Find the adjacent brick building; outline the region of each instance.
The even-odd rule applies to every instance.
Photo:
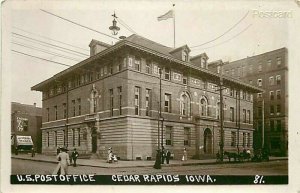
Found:
[[[91,51],[91,57],[71,67],[32,87],[32,90],[43,91],[43,123],[42,128],[43,152],[47,154],[53,154],[58,146],[67,146],[71,148],[77,148],[81,154],[89,154],[94,153],[99,157],[106,158],[109,146],[122,159],[129,160],[154,158],[156,151],[161,140],[161,129],[158,136],[158,124],[160,96],[162,101],[161,105],[163,121],[163,146],[174,154],[175,159],[181,158],[185,146],[189,157],[209,157],[214,155],[219,151],[220,137],[220,96],[219,85],[222,79],[224,87],[222,91],[224,98],[224,150],[235,151],[243,148],[252,149],[253,137],[253,93],[262,92],[261,89],[228,76],[221,76],[208,70],[207,65],[208,56],[204,53],[193,57],[189,56],[190,50],[187,45],[174,49],[157,43],[137,35],[133,35],[112,45],[113,46],[94,40],[90,43]],[[241,124],[237,124],[237,114],[240,114]],[[160,69],[162,70],[161,80],[162,84],[160,95]],[[240,113],[235,113],[238,108]]]
[[[36,107],[36,105],[21,104],[21,103],[12,102],[11,105],[11,131],[12,145],[12,149],[15,150],[15,148],[18,144],[16,135],[17,136],[30,136],[31,138],[36,151],[40,153],[42,149],[42,133],[41,129],[42,125],[42,108]],[[27,148],[31,149],[31,146]]]
[[[254,145],[258,148],[262,147],[262,138],[263,126],[264,128],[264,146],[269,149],[271,154],[276,155],[288,155],[288,52],[286,48],[282,48],[254,56],[221,65],[216,65],[216,63],[211,66],[211,69],[216,72],[221,70],[224,75],[236,77],[245,82],[264,89],[264,92],[254,95],[254,123],[256,142]],[[264,102],[264,113],[263,110],[263,100]],[[264,115],[264,121],[262,120]]]

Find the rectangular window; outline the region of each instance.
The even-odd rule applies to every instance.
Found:
[[[140,71],[141,69],[141,59],[139,58],[135,58],[135,70]]]
[[[278,100],[281,99],[281,90],[277,90],[276,92],[276,96]]]
[[[55,120],[59,119],[58,118],[57,106],[54,106],[55,116]]]
[[[274,85],[274,77],[272,76],[270,77],[269,78],[269,85]]]
[[[102,66],[100,69],[100,76],[103,76],[104,74],[104,68]]]
[[[262,93],[257,93],[257,98],[262,98]]]
[[[274,114],[274,105],[271,105],[270,108],[270,114]]]
[[[147,74],[151,74],[151,63],[148,59],[146,62],[146,72]]]
[[[242,145],[245,149],[246,143],[246,133],[243,133],[242,144]]]
[[[183,84],[186,85],[187,85],[187,77],[185,76],[183,76]]]
[[[280,85],[281,83],[281,75],[277,75],[276,77],[276,81],[277,85]]]
[[[160,69],[156,63],[155,65],[153,65],[154,70],[154,74],[160,75],[159,74]]]
[[[110,116],[113,116],[113,106],[114,108],[113,100],[113,96],[114,98],[113,93],[113,89],[109,89],[110,97]]]
[[[77,99],[78,107],[78,115],[81,115],[81,99],[79,98]]]
[[[150,99],[151,95],[151,90],[150,89],[146,89],[146,101],[145,99],[146,105],[145,103],[146,109],[146,116],[150,116],[150,111],[151,101],[151,97]]]
[[[123,67],[126,68],[127,66],[127,58],[126,56],[123,60]]]
[[[269,93],[270,97],[270,100],[274,100],[274,91],[270,91],[270,95]]]
[[[140,115],[140,89],[139,87],[135,87],[134,93],[135,95],[134,101],[135,109],[135,115]]]
[[[250,147],[251,139],[250,133],[247,133],[247,147]]]
[[[166,145],[172,145],[172,126],[166,126],[166,138],[165,136],[166,140]]]
[[[277,57],[277,66],[280,66],[282,62],[281,59],[281,57]]]
[[[188,127],[184,127],[184,144],[185,146],[189,146],[190,144],[190,135],[191,129]]]
[[[113,64],[112,64],[110,65],[109,66],[109,74],[113,74]]]
[[[120,71],[123,69],[122,61],[123,60],[119,57],[117,61],[118,66],[117,64],[118,68],[117,70]]]
[[[165,77],[163,77],[167,80],[170,80],[170,69],[169,68],[165,68]]]
[[[47,147],[51,146],[50,145],[50,135],[48,131],[47,133]]]
[[[75,117],[76,115],[76,111],[75,100],[72,100],[72,109],[73,113],[72,111],[72,116]]]
[[[281,105],[279,104],[277,104],[277,109],[276,107],[277,111],[277,114],[280,114],[281,112]]]
[[[57,137],[58,139],[57,135],[57,131],[54,131],[54,138],[55,142],[54,140],[55,144],[55,147],[57,147]]]
[[[164,112],[169,112],[170,114],[171,110],[171,94],[165,94],[165,99],[164,108]]]
[[[246,123],[246,119],[247,121],[246,116],[246,109],[243,109],[243,113],[242,111],[243,115],[243,122]]]
[[[107,66],[104,66],[104,75],[108,74],[107,73]]]
[[[274,126],[274,120],[270,120],[270,131],[274,131],[275,127]]]
[[[270,58],[267,62],[268,69],[269,67],[270,69],[272,62],[272,60]]]
[[[233,88],[230,88],[230,96],[233,97],[234,93],[234,92]]]
[[[259,63],[258,68],[258,72],[262,72],[262,65],[263,64]]]
[[[248,123],[251,123],[251,111],[249,110],[247,110]]]
[[[281,120],[277,120],[276,123],[276,131],[282,131]]]
[[[131,67],[133,66],[133,60],[130,56],[128,59],[128,66]]]
[[[122,87],[118,87],[119,101],[119,115],[122,115]]]
[[[257,81],[257,85],[260,86],[262,86],[262,79],[258,79]]]
[[[177,73],[173,73],[173,79],[179,81],[181,81],[181,74]]]
[[[79,147],[81,145],[81,141],[80,132],[80,128],[78,128],[77,131],[77,137],[78,143],[77,143]]]
[[[234,122],[234,108],[232,107],[230,107],[230,121]]]
[[[74,148],[75,145],[75,129],[72,129],[72,144]]]
[[[233,132],[232,130],[231,135],[231,147],[235,147],[236,145],[236,132]]]

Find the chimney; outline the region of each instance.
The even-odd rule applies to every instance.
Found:
[[[97,40],[92,39],[92,40],[89,45],[90,49],[90,56],[93,56],[100,52],[101,52],[106,49],[110,47],[111,45],[105,43]]]

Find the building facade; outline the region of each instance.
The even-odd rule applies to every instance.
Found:
[[[11,130],[12,150],[15,151],[17,145],[19,145],[17,140],[18,136],[25,136],[30,139],[31,136],[31,138],[36,152],[41,153],[42,149],[42,133],[41,129],[42,125],[42,108],[36,107],[36,105],[21,104],[21,103],[12,102],[11,105]]]
[[[204,53],[194,57],[190,57],[190,49],[186,45],[175,49],[167,47],[137,35],[132,35],[112,46],[94,40],[90,43],[91,57],[75,65],[32,87],[32,89],[43,92],[43,124],[42,128],[43,152],[47,154],[53,154],[58,146],[67,146],[71,148],[77,148],[81,154],[95,154],[100,158],[107,158],[107,148],[112,147],[114,153],[123,160],[150,159],[155,157],[156,149],[162,146],[171,151],[175,159],[180,159],[183,153],[183,149],[187,147],[188,157],[213,157],[219,150],[221,132],[220,125],[220,91],[223,95],[224,129],[224,150],[235,151],[243,148],[252,149],[253,137],[253,93],[262,92],[262,90],[254,86],[244,83],[229,76],[221,76],[208,70],[207,65],[208,56]],[[236,119],[243,119],[238,126]],[[161,117],[159,112],[161,108]]]
[[[259,148],[263,146],[269,149],[272,155],[288,155],[288,52],[286,48],[282,48],[275,50],[269,52],[224,64],[222,68],[218,67],[219,71],[221,68],[223,74],[236,77],[245,82],[258,87],[262,88],[264,92],[256,94],[254,98],[254,124],[256,140],[255,146]],[[217,70],[216,66],[212,66],[215,72]]]

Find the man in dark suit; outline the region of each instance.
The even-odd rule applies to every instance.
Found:
[[[71,156],[73,160],[73,167],[76,167],[76,161],[79,155],[79,154],[76,150],[76,149],[75,147],[71,155]]]
[[[169,164],[169,162],[171,155],[171,153],[168,149],[166,152],[166,163]]]

